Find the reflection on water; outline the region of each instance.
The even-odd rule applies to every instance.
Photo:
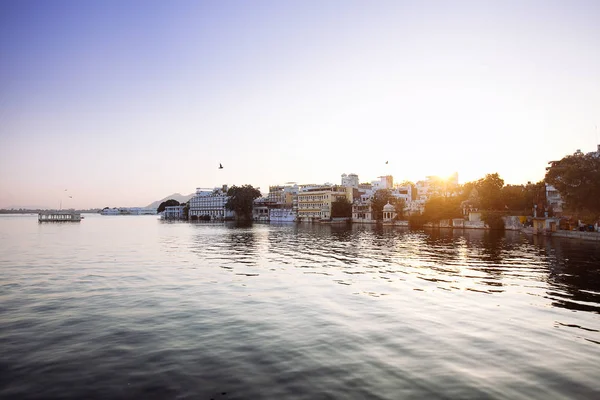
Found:
[[[598,398],[600,369],[600,248],[583,242],[530,237],[514,232],[456,231],[448,230],[414,231],[403,228],[358,225],[163,223],[152,217],[131,218],[91,216],[79,225],[37,224],[34,216],[0,217],[0,348],[0,398],[252,398],[380,398]]]

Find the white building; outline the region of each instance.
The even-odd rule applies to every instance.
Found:
[[[298,195],[299,189],[298,185],[294,183],[283,185],[274,185],[269,187],[269,192],[266,198],[254,200],[253,219],[261,221],[286,222],[292,222],[296,220],[298,207]]]
[[[348,175],[347,176],[345,173],[341,175],[341,186],[348,187],[350,187],[358,189],[359,185],[359,178],[357,174],[352,173]]]
[[[162,212],[161,219],[170,220],[183,219],[184,215],[184,205],[179,205],[181,206],[166,206],[164,211]]]
[[[103,215],[156,215],[158,211],[154,208],[132,207],[121,207],[119,208],[107,208],[102,210],[101,213]]]
[[[212,220],[220,220],[229,219],[234,217],[233,211],[228,210],[224,207],[229,197],[227,194],[227,185],[223,185],[223,187],[210,190],[201,188],[197,188],[195,196],[190,199],[189,216],[190,219],[205,218],[209,218]]]
[[[548,207],[552,208],[554,213],[562,213],[563,207],[564,202],[559,193],[554,186],[550,185],[546,183],[545,185],[546,199]]]
[[[378,190],[385,189],[391,190],[393,187],[393,178],[390,174],[385,176],[381,176],[377,178],[379,179],[371,181],[372,187],[372,189],[374,192]]]
[[[376,223],[375,218],[372,207],[372,200],[369,198],[365,198],[361,197],[361,198],[355,200],[352,206],[352,221],[360,223]]]

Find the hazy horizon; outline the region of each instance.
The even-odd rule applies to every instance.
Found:
[[[542,180],[548,163],[580,149],[584,152],[596,150],[600,120],[600,2],[591,1],[424,1],[327,1],[254,2],[156,1],[7,1],[0,3],[0,163],[0,208],[22,205],[71,208],[143,206],[172,193],[190,194],[197,187],[251,184],[265,192],[272,184],[339,182],[341,173],[357,173],[362,183],[390,173],[396,181],[424,179],[428,175],[448,175],[457,170],[461,184],[497,172],[510,185]]]

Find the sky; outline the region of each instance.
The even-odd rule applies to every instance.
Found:
[[[175,192],[189,194],[199,187],[252,184],[266,194],[269,184],[340,182],[341,173],[356,173],[363,183],[391,173],[396,181],[418,181],[429,175],[445,176],[458,171],[461,184],[497,172],[510,185],[543,180],[547,163],[579,150],[596,151],[600,126],[600,2],[596,1],[256,1],[49,1],[7,0],[0,2],[0,207],[94,208],[145,205]]]

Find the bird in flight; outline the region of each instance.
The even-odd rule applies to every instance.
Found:
[[[69,196],[69,198],[72,198],[72,196]]]
[[[221,163],[219,165],[219,169],[223,169],[223,167]]]
[[[388,161],[386,161],[385,164],[388,164]]]

